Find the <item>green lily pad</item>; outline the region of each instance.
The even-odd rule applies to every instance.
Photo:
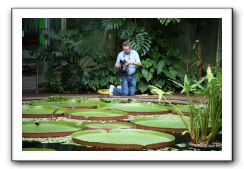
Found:
[[[163,106],[155,104],[149,103],[117,103],[115,104],[111,104],[104,107],[102,108],[105,109],[113,109],[128,112],[128,113],[133,115],[146,114],[160,114],[169,113],[169,107],[167,106]]]
[[[185,131],[186,129],[186,127],[179,115],[170,114],[167,114],[156,117],[149,117],[135,118],[133,121],[134,124],[136,124],[137,128],[147,129],[152,130],[163,131],[167,132],[168,131],[170,132],[177,131],[175,132],[180,131],[178,132]],[[181,118],[183,118],[187,121],[188,125],[190,122],[190,118],[187,116],[185,116]]]
[[[88,129],[120,129],[133,128],[134,126],[133,124],[126,122],[92,122],[84,124],[85,128]]]
[[[128,113],[116,110],[107,110],[99,109],[95,109],[93,110],[71,110],[67,111],[64,115],[66,118],[77,119],[84,120],[88,119],[89,120],[116,120],[128,118]]]
[[[174,105],[185,115],[190,115],[191,111],[191,109],[190,105],[184,104],[177,104],[179,105]],[[176,108],[171,107],[171,113],[178,114],[176,110],[174,109]],[[197,108],[198,107],[202,107],[205,105],[199,104],[198,104],[193,105]]]
[[[54,117],[58,117],[63,116],[64,110],[60,109],[59,107],[51,106],[41,106],[23,105],[22,108],[22,114],[24,118],[48,118],[53,116]]]
[[[61,137],[69,135],[72,133],[81,129],[81,127],[77,126],[73,123],[72,122],[60,121],[51,121],[41,122],[35,121],[31,122],[30,121],[26,122],[22,122],[22,133],[23,137],[34,137],[32,138],[39,137]]]
[[[183,105],[174,105],[181,110],[183,112],[190,112],[191,110],[190,111],[190,107],[191,106],[187,105],[181,104]]]
[[[22,151],[57,151],[53,149],[39,148],[23,148]]]
[[[70,99],[58,100],[52,100],[48,99],[32,101],[29,103],[32,105],[48,105],[62,107],[76,108],[76,107],[80,108],[84,107],[85,108],[95,108],[105,106],[103,105],[107,104],[97,99],[78,100],[75,98],[68,98]]]
[[[74,142],[81,144],[94,146],[97,147],[103,148],[124,149],[134,149],[153,148],[157,148],[162,147],[169,146],[174,144],[175,137],[169,134],[164,133],[155,131],[144,130],[138,129],[112,129],[108,131],[102,130],[87,130],[76,132],[71,135]]]

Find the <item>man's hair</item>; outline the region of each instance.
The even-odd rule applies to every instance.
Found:
[[[123,41],[122,47],[130,46],[128,47],[131,48],[131,43],[129,41],[125,41],[124,43]]]

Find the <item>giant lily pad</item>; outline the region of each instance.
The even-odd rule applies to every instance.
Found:
[[[39,148],[23,148],[22,151],[57,151],[53,149]]]
[[[185,115],[190,115],[191,110],[189,105],[187,105],[181,104],[183,105],[178,104],[180,105],[174,105]],[[171,113],[176,114],[178,114],[176,110],[174,110],[176,109],[172,107],[171,109]]]
[[[128,118],[128,113],[116,110],[106,110],[97,109],[93,110],[71,110],[67,111],[64,115],[66,118],[82,120],[105,120],[103,121],[110,120],[120,120]]]
[[[146,148],[160,148],[173,145],[174,143],[175,137],[169,134],[164,133],[155,131],[136,129],[112,129],[108,131],[104,130],[85,130],[73,133],[72,138],[75,143],[102,148],[120,149],[135,150],[140,150]]]
[[[37,106],[27,105],[23,105],[22,108],[22,117],[25,118],[46,118],[59,117],[63,116],[63,112],[59,107],[49,106]]]
[[[134,125],[130,123],[126,122],[90,122],[85,124],[84,123],[85,129],[103,129],[107,130],[114,129],[121,129],[134,128]]]
[[[162,114],[169,113],[169,107],[167,106],[163,106],[155,104],[149,103],[118,103],[114,104],[108,105],[102,108],[105,109],[111,109],[123,111],[127,112],[132,115],[143,115],[158,114]]]
[[[179,115],[170,114],[166,114],[156,117],[147,117],[135,118],[133,121],[134,125],[135,123],[137,128],[152,130],[167,132],[181,132],[186,130],[186,127]],[[187,122],[189,125],[190,118],[187,116],[185,116],[181,118],[184,118]]]
[[[32,101],[29,103],[32,105],[47,105],[63,107],[71,109],[95,109],[99,107],[101,107],[106,104],[105,103],[96,99],[82,99],[72,98],[68,98],[53,100],[48,98],[48,99]]]
[[[61,137],[69,135],[76,131],[78,131],[82,128],[74,125],[76,124],[70,122],[62,121],[52,121],[42,122],[34,121],[32,122],[23,122],[22,127],[22,136],[25,137],[33,138],[40,137],[40,138],[47,137]]]
[[[189,116],[191,112],[191,109],[190,105],[180,104],[176,105],[175,105],[184,115]],[[194,104],[193,106],[193,110],[192,110],[194,114],[194,109],[203,108],[207,105],[201,104]],[[172,106],[170,112],[174,114],[178,114],[175,108],[173,107]]]

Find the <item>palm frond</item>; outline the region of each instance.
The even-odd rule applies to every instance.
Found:
[[[107,30],[117,30],[122,27],[125,23],[125,19],[121,18],[112,18],[110,19],[104,19],[102,23],[102,24],[105,28]]]
[[[174,24],[176,24],[180,22],[182,20],[179,18],[160,18],[158,19],[161,24],[167,26],[171,23]]]

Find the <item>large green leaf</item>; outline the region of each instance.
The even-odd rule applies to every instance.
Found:
[[[136,34],[132,37],[127,40],[130,42],[131,42],[132,48],[137,51],[138,51],[138,53],[142,56],[146,54],[149,50],[151,45],[151,39],[147,32],[141,31],[140,32]]]
[[[77,131],[81,129],[81,126],[76,126],[76,124],[71,122],[63,121],[50,121],[40,122],[32,121],[34,122],[29,121],[27,122],[23,122],[22,127],[22,132],[25,133],[47,133],[64,132],[72,132]]]
[[[141,56],[145,55],[149,50],[151,46],[151,38],[148,33],[144,30],[144,28],[138,26],[133,23],[129,22],[120,30],[118,35],[122,40],[126,40],[130,42],[132,46],[132,48],[138,52]]]
[[[166,26],[168,26],[170,23],[175,24],[180,22],[182,20],[179,18],[159,18],[160,23]]]
[[[142,74],[143,76],[147,81],[148,82],[153,78],[153,74],[149,71],[148,70],[143,68],[142,70]]]
[[[141,112],[143,115],[143,112],[164,112],[169,110],[169,108],[168,106],[164,106],[156,104],[148,103],[118,103],[114,104],[110,104],[102,108],[105,109],[112,109],[119,110],[127,112]]]
[[[147,58],[148,59],[142,60],[142,66],[145,68],[149,68],[153,66],[153,61],[152,60]]]
[[[121,26],[123,26],[125,22],[125,19],[121,18],[112,18],[110,19],[104,19],[103,22],[104,23],[102,23],[106,30],[112,30],[121,28]]]
[[[140,93],[143,93],[148,89],[148,85],[141,80],[138,82],[137,88],[142,92]]]
[[[135,124],[141,125],[149,127],[155,127],[164,129],[170,129],[174,130],[175,129],[186,129],[185,125],[182,120],[179,116],[180,115],[167,114],[156,117],[139,117],[134,119],[133,122]],[[182,118],[185,118],[189,124],[190,120],[189,117],[186,116]]]
[[[78,106],[80,107],[85,106],[85,107],[89,106],[93,107],[95,106],[100,107],[104,106],[104,103],[97,99],[86,99],[78,97],[79,98],[74,97],[76,98],[71,98],[64,100],[59,99],[55,100],[51,100],[47,99],[31,101],[30,104],[33,105],[47,105],[51,106],[68,107],[74,107],[74,108]]]
[[[162,59],[158,62],[157,67],[157,75],[158,75],[162,72],[165,65],[165,61]]]
[[[123,116],[127,116],[128,114],[128,113],[116,110],[106,110],[97,109],[93,110],[70,110],[65,113],[75,116],[92,117],[112,117]]]
[[[90,130],[77,132],[72,134],[72,138],[78,140],[84,141],[88,144],[91,143],[95,143],[116,144],[122,144],[120,147],[124,147],[122,145],[125,144],[132,144],[145,146],[151,144],[161,143],[170,142],[175,140],[174,136],[164,133],[153,131],[137,129],[113,129],[108,131],[102,130]],[[112,149],[113,145],[111,145]]]
[[[63,112],[59,107],[51,106],[37,106],[27,105],[23,105],[22,108],[22,113],[25,114],[55,114],[53,113],[58,114],[62,114]]]
[[[125,122],[87,122],[89,123],[85,123],[84,126],[88,128],[95,129],[119,129],[132,128],[135,126],[131,123]]]
[[[169,72],[170,78],[175,80],[177,75],[177,71],[173,69],[170,69]]]
[[[22,151],[57,151],[53,149],[43,148],[22,148]]]

